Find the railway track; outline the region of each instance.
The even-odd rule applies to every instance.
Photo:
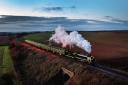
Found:
[[[115,69],[113,68],[108,67],[101,65],[97,63],[93,64],[95,65],[87,65],[91,68],[97,70],[99,70],[110,77],[118,78],[124,80],[124,81],[128,81],[128,73],[124,71]]]

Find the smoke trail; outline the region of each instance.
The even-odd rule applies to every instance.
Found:
[[[53,34],[51,38],[48,40],[52,41],[51,40],[58,44],[62,44],[62,47],[66,47],[68,44],[70,46],[75,45],[85,50],[86,52],[91,53],[91,46],[90,42],[87,41],[89,40],[84,39],[81,34],[80,34],[76,31],[70,32],[69,34],[65,31],[63,27],[60,26],[55,29],[55,34]]]

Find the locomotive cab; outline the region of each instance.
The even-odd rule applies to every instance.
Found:
[[[96,61],[94,57],[92,56],[90,56],[90,60],[92,61],[89,63],[93,65]]]

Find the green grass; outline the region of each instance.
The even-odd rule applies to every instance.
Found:
[[[13,70],[13,64],[10,53],[10,50],[8,46],[0,46],[0,73],[1,75],[7,73],[11,73]]]
[[[10,55],[10,51],[8,46],[4,46],[4,50],[3,59],[3,75],[5,73],[9,73],[13,71],[13,63]]]
[[[4,74],[10,74],[14,75],[14,71],[13,62],[11,58],[11,56],[9,46],[0,46],[0,60],[1,58],[0,63],[1,63],[0,68],[0,76],[2,76]],[[20,85],[19,81],[14,79],[13,82],[14,80],[14,85]]]
[[[4,46],[1,46],[0,49],[0,75],[4,74],[3,73],[3,60],[4,50]]]
[[[49,39],[52,35],[52,32],[44,32],[40,33],[30,34],[24,37],[23,39],[25,39],[26,41],[26,39],[39,42],[45,41]]]

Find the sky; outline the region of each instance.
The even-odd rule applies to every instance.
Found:
[[[54,17],[65,17],[79,19],[90,19],[106,21],[119,20],[128,20],[128,4],[127,6],[128,0],[0,0],[0,15],[14,15],[31,16],[37,16]]]

